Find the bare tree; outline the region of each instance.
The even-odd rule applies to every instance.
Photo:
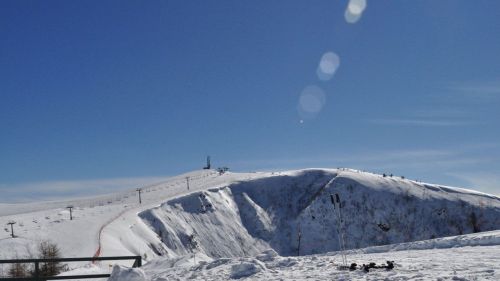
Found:
[[[49,241],[43,241],[38,245],[39,257],[41,259],[54,259],[61,258],[60,254],[60,250],[56,244]],[[66,270],[66,266],[60,262],[48,262],[40,264],[40,276],[55,276]]]
[[[27,264],[17,263],[19,264],[12,264],[8,270],[8,275],[11,277],[29,277],[30,275],[29,268]]]

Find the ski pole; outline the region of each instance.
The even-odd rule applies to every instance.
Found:
[[[337,203],[339,209],[338,212],[340,224],[340,228],[342,243],[345,266],[347,266],[347,258],[345,253],[346,249],[345,236],[345,227],[344,222],[342,218],[342,211],[341,213],[342,205],[338,193],[336,193],[337,194],[335,194],[338,205]]]
[[[341,251],[342,261],[342,262],[345,267],[346,263],[346,259],[344,255],[344,248],[342,238],[341,229],[341,225],[339,211],[337,211],[337,207],[336,201],[333,194],[330,194],[330,196],[331,202],[334,207],[334,211],[336,216],[337,216],[337,223],[338,223],[337,227],[337,231],[339,242],[339,246]],[[338,194],[335,195],[337,195],[336,197],[338,198]],[[338,203],[339,200],[337,200],[337,204]]]

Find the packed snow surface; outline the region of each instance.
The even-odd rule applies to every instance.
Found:
[[[396,245],[376,250],[369,248],[357,251],[348,251],[347,258],[349,263],[366,264],[373,262],[382,264],[389,260],[395,262],[395,268],[389,271],[385,269],[373,269],[368,272],[358,269],[353,271],[337,269],[341,262],[340,252],[333,252],[324,254],[295,257],[267,256],[263,261],[262,256],[218,259],[208,262],[199,262],[195,264],[170,267],[159,260],[147,264],[144,269],[151,281],[178,280],[321,280],[500,280],[500,231],[488,233],[496,245],[484,246],[467,246],[453,245],[451,239],[449,244],[442,244],[440,248],[431,248],[438,242],[431,240],[424,242],[429,248],[421,250],[422,242],[416,250],[411,243],[405,245],[404,249]],[[461,237],[460,241],[476,240],[476,234],[470,234]],[[443,247],[450,244],[451,248]]]
[[[136,280],[136,275],[147,280],[213,280],[236,279],[252,280],[325,279],[401,280],[414,279],[469,280],[499,280],[500,234],[495,230],[500,229],[500,198],[469,190],[418,182],[398,177],[385,176],[347,169],[308,169],[295,171],[260,173],[226,173],[221,175],[211,170],[196,171],[171,178],[164,182],[142,187],[142,204],[138,203],[137,191],[133,190],[90,198],[27,204],[0,204],[0,223],[6,227],[0,236],[0,258],[22,258],[36,256],[38,241],[48,240],[57,242],[63,257],[127,255],[141,255],[146,264],[143,268],[145,276],[137,275],[138,270],[127,271],[124,267],[114,267],[112,280]],[[340,259],[339,233],[344,232],[348,259],[359,264],[371,262],[383,263],[387,260],[394,260],[396,267],[394,271],[377,270],[367,273],[360,271],[347,272],[336,269]],[[68,264],[72,272],[111,272],[111,265],[131,266],[132,261],[125,262],[79,263]],[[338,217],[329,197],[337,193],[341,199],[343,228],[338,228]],[[9,221],[14,221],[15,238],[10,237]],[[69,219],[68,206],[73,206],[73,220]],[[0,276],[8,269],[0,265]]]
[[[110,278],[107,280],[112,281],[146,281],[147,279],[146,275],[145,274],[142,269],[136,268],[127,268],[117,265],[115,265],[112,272]]]

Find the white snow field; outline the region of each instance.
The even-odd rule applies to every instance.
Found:
[[[111,280],[222,280],[233,279],[256,280],[381,280],[500,280],[500,197],[469,190],[417,182],[397,177],[384,176],[350,169],[307,169],[298,171],[219,174],[212,170],[196,171],[171,178],[164,182],[143,187],[141,205],[135,190],[89,198],[26,204],[0,204],[0,223],[6,227],[0,236],[0,258],[22,258],[35,255],[38,241],[50,240],[58,244],[64,257],[127,255],[142,255],[146,264],[141,270],[131,270],[115,266]],[[330,199],[333,194],[340,195],[348,262],[362,263],[395,261],[395,270],[373,269],[367,273],[361,270],[343,271],[336,267],[341,263],[337,217]],[[83,273],[110,272],[112,263],[97,264],[81,263],[67,264],[77,274]],[[6,224],[11,220],[15,221],[14,230],[17,238],[10,238],[10,229]],[[73,220],[69,220],[68,204],[74,206]],[[0,268],[0,276],[6,272],[7,266]],[[117,262],[124,266],[130,266],[132,262]]]

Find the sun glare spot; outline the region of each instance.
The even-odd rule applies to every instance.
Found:
[[[344,17],[345,15],[345,20],[349,23],[356,23],[361,17],[367,5],[366,0],[350,0],[345,12]]]
[[[340,65],[340,59],[338,55],[336,53],[332,52],[326,52],[322,57],[318,66],[317,73],[319,79],[324,81],[329,80],[331,79]]]
[[[299,100],[298,109],[302,119],[302,123],[304,118],[312,118],[316,116],[322,109],[326,101],[326,96],[323,90],[319,87],[314,85],[310,85],[305,88],[301,93]]]
[[[366,0],[350,0],[348,5],[348,9],[350,12],[351,13],[355,15],[362,14],[364,10],[366,7]]]
[[[356,14],[358,15],[353,14],[347,9],[346,8],[345,14],[345,18],[346,22],[350,23],[352,24],[357,22],[361,18],[361,14]]]

